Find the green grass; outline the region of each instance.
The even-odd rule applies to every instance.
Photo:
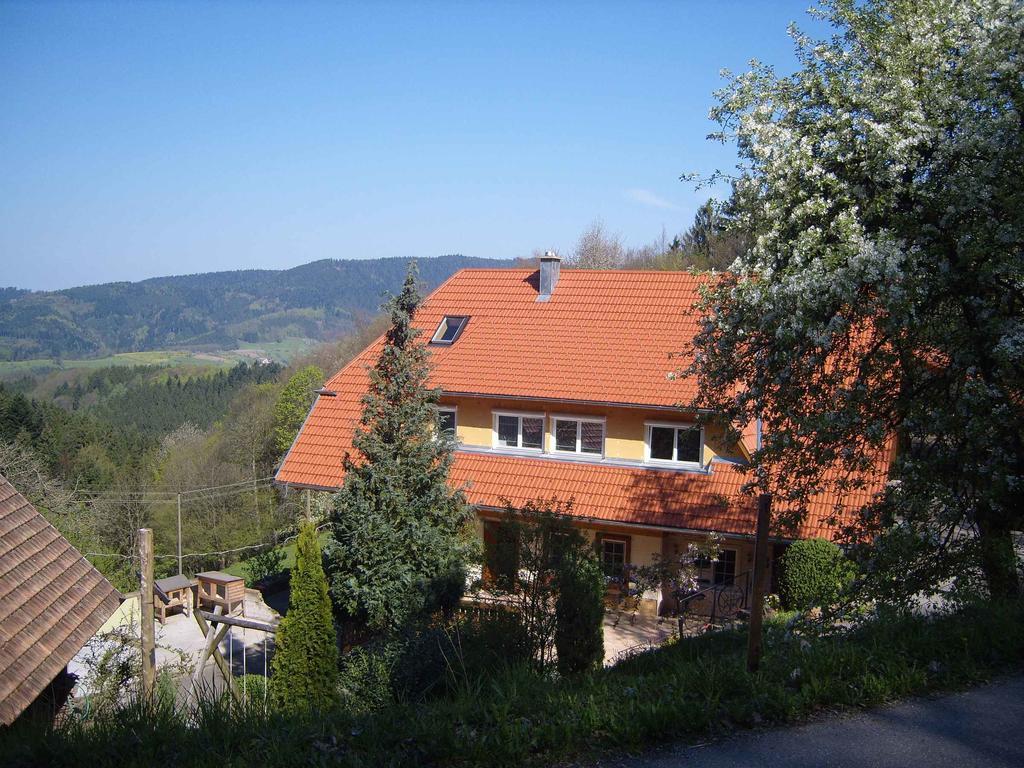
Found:
[[[275,342],[259,342],[253,343],[239,342],[239,350],[261,350],[270,358],[275,361],[287,364],[297,357],[303,355],[322,342],[307,338],[290,338]]]
[[[88,722],[72,719],[56,730],[29,723],[0,732],[0,752],[10,766],[73,765],[280,766],[321,765],[360,766],[438,765],[481,766],[543,765],[647,747],[660,742],[705,740],[748,727],[799,722],[817,711],[875,706],[896,698],[976,684],[1004,671],[1019,669],[1024,657],[1024,603],[981,605],[934,619],[888,617],[840,637],[820,638],[790,636],[782,626],[769,626],[762,669],[754,675],[744,671],[745,634],[734,632],[685,640],[582,678],[556,681],[514,669],[485,682],[467,682],[461,695],[420,705],[396,705],[366,716],[340,711],[294,717],[231,709],[222,704],[203,706],[190,722],[166,703],[155,707],[131,706]]]
[[[290,571],[295,562],[296,542],[293,540],[279,548],[284,552],[284,559],[282,563],[282,571]],[[224,569],[227,573],[244,578],[248,576],[247,560],[241,560]],[[329,540],[330,534],[326,531],[322,531],[319,536],[321,548],[325,546]]]
[[[213,351],[161,350],[121,353],[104,357],[73,360],[46,358],[16,361],[0,361],[0,377],[9,377],[13,375],[40,375],[52,371],[64,369],[91,369],[115,366],[150,365],[165,366],[200,365],[219,367],[229,367],[240,361],[253,361],[257,352],[277,362],[286,363],[306,352],[319,342],[305,338],[291,338],[276,342],[240,343],[238,349]]]
[[[196,365],[210,365],[223,366],[229,364],[224,361],[214,361],[196,357],[193,353],[185,351],[147,351],[139,352],[123,353],[97,358],[74,360],[38,359],[18,361],[0,361],[0,376],[15,374],[39,374],[62,369],[93,369],[117,366],[152,365],[161,366]]]

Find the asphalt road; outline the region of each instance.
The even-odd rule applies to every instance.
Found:
[[[670,748],[640,757],[607,763],[625,768],[775,768],[867,768],[896,766],[974,768],[1024,768],[1024,676],[1016,676],[965,692],[932,699],[917,699],[866,712],[832,718],[793,728],[751,733],[707,745]]]

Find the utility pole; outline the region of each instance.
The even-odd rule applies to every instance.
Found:
[[[311,508],[311,491],[307,487],[306,492],[306,517],[307,521],[312,521]]]
[[[770,525],[771,503],[771,496],[763,493],[758,500],[757,526],[756,530],[752,598],[752,603],[750,613],[747,658],[747,671],[752,673],[758,670],[762,653],[763,617],[765,591],[764,584],[767,567],[767,550]]]
[[[144,699],[151,701],[155,690],[155,639],[154,616],[154,559],[152,529],[139,529],[139,540],[141,575],[140,594],[141,618],[142,687]]]
[[[177,549],[178,571],[179,576],[183,574],[182,547],[181,505],[181,494],[180,491],[177,495]]]

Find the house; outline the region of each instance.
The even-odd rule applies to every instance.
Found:
[[[679,409],[695,395],[695,382],[669,375],[689,361],[678,357],[696,333],[698,318],[693,308],[702,282],[712,278],[679,272],[561,270],[557,257],[542,258],[539,269],[466,269],[455,274],[424,300],[414,319],[432,353],[431,383],[442,389],[438,426],[455,433],[458,443],[451,480],[462,487],[478,514],[485,545],[491,541],[504,498],[515,504],[554,496],[574,500],[573,513],[582,529],[596,541],[606,571],[614,576],[630,564],[649,564],[656,554],[674,556],[713,530],[725,536],[722,557],[703,574],[709,584],[732,585],[752,570],[756,499],[742,493],[743,471],[758,440],[757,424],[732,441],[723,426],[696,424],[696,414]],[[379,339],[326,383],[277,474],[277,482],[295,488],[334,490],[343,483],[342,457],[350,449],[368,380],[367,371],[376,361],[384,339]],[[838,506],[854,511],[885,482],[884,461],[875,483],[843,499],[827,493],[815,499],[796,537],[834,536],[829,520]],[[670,596],[658,592],[644,595],[649,611],[663,610]]]
[[[0,474],[0,724],[9,725],[61,677],[67,665],[120,605],[120,594],[43,516],[43,515]]]

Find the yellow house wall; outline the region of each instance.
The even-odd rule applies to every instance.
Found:
[[[141,616],[140,593],[135,592],[127,594],[120,605],[103,624],[96,634],[101,634],[109,632],[118,627],[136,625],[138,624]]]
[[[649,409],[544,403],[484,398],[457,398],[447,397],[442,399],[442,404],[457,406],[457,434],[459,441],[467,446],[492,447],[493,411],[516,411],[545,415],[545,448],[553,452],[554,442],[552,415],[604,416],[606,421],[605,442],[605,457],[643,462],[646,422],[692,423],[692,419],[681,413]],[[739,446],[727,444],[723,430],[719,425],[709,424],[705,428],[704,464],[715,458],[741,459]]]

